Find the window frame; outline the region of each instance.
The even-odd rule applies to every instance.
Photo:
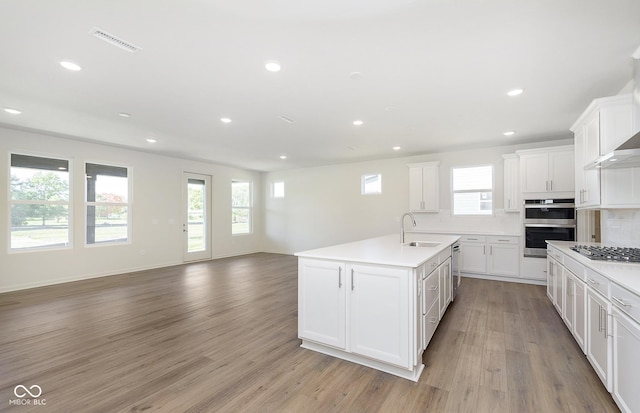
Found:
[[[253,214],[254,186],[253,181],[249,180],[239,179],[231,179],[231,236],[238,236],[249,235],[253,234]],[[249,185],[249,200],[248,205],[244,206],[234,206],[233,201],[233,183],[245,183]],[[234,210],[247,210],[248,224],[248,228],[246,232],[234,232],[233,221]]]
[[[382,173],[366,173],[361,175],[361,195],[381,195],[383,191],[382,182]],[[366,181],[368,177],[375,177],[373,176],[378,177],[379,183],[379,190],[375,192],[367,192],[366,189]]]
[[[270,192],[271,198],[276,199],[281,199],[285,198],[285,183],[282,179],[277,181],[272,181],[270,187]],[[276,192],[276,185],[282,185],[282,195],[278,195]]]
[[[478,164],[476,165],[452,166],[450,174],[451,204],[451,215],[458,217],[491,217],[495,215],[495,208],[494,204],[495,200],[495,166],[492,164]],[[454,170],[459,169],[478,168],[482,168],[485,167],[489,167],[491,172],[491,188],[478,188],[463,190],[454,190]],[[472,214],[468,213],[462,214],[456,214],[455,201],[455,193],[491,193],[491,208],[490,213],[481,214],[483,213]]]
[[[133,185],[133,169],[131,166],[105,161],[90,161],[88,160],[84,162],[84,168],[83,172],[85,185],[83,202],[84,206],[84,246],[89,248],[128,245],[132,244],[132,231]],[[89,187],[88,183],[87,166],[89,164],[100,166],[107,168],[122,168],[126,169],[127,187],[127,202],[123,203],[110,202],[88,201],[88,193]],[[95,241],[92,243],[88,243],[89,227],[88,206],[101,207],[120,207],[125,206],[127,209],[127,239],[123,241],[119,240]]]
[[[7,221],[8,227],[6,242],[8,254],[64,250],[73,249],[74,228],[73,221],[74,214],[73,205],[73,160],[68,157],[59,155],[9,150],[7,154],[8,158],[7,191]],[[12,155],[28,157],[39,158],[55,161],[64,161],[67,165],[66,174],[67,172],[68,193],[66,201],[26,200],[12,200],[12,193],[11,181],[12,173]],[[12,221],[13,215],[12,213],[14,205],[38,205],[62,205],[67,207],[67,241],[64,245],[58,244],[54,244],[38,246],[17,248],[12,247],[12,238],[13,226]],[[46,167],[40,170],[47,171]],[[41,168],[28,168],[36,170]]]

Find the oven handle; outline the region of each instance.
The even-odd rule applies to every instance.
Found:
[[[529,227],[534,228],[546,228],[544,227],[553,228],[571,228],[575,229],[577,225],[573,224],[558,224],[536,223],[525,223],[524,226],[525,228]]]
[[[571,208],[571,209],[575,208],[575,204],[524,204],[525,209],[548,209]]]

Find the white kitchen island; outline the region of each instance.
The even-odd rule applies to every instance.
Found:
[[[411,380],[417,381],[423,369],[422,354],[452,298],[451,247],[460,237],[455,236],[428,234],[421,235],[422,246],[401,245],[399,234],[386,236],[296,253],[299,258],[298,287],[298,332],[302,347],[364,365]]]

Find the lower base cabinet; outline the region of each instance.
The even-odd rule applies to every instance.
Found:
[[[410,368],[413,359],[410,355],[410,324],[413,302],[410,298],[410,281],[413,272],[407,269],[379,266],[372,266],[311,259],[299,259],[299,338],[307,339],[342,350],[368,357],[404,368]]]
[[[602,382],[609,392],[622,412],[627,413],[640,413],[640,392],[637,385],[640,380],[640,296],[588,267],[565,255],[551,246],[548,250],[548,277],[547,294]],[[564,297],[559,306],[557,297]],[[563,280],[560,284],[558,278]]]
[[[614,369],[613,386],[612,396],[622,411],[627,413],[640,412],[640,392],[638,388],[638,372],[640,372],[640,325],[636,323],[614,307],[612,311],[613,326],[612,331],[613,338],[614,358],[613,363],[616,368]]]
[[[303,347],[364,365],[415,381],[423,370],[422,355],[452,298],[451,271],[451,252],[448,248],[418,268],[411,268],[353,263],[311,258],[299,258],[298,269],[298,334]]]
[[[587,358],[609,392],[612,390],[612,377],[611,373],[612,361],[612,351],[611,334],[609,333],[608,322],[610,311],[610,305],[606,299],[590,288],[587,288]]]

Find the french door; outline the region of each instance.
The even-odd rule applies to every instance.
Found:
[[[184,172],[183,177],[183,225],[182,229],[183,233],[183,258],[184,262],[191,261],[204,260],[212,258],[211,238],[211,176]]]

